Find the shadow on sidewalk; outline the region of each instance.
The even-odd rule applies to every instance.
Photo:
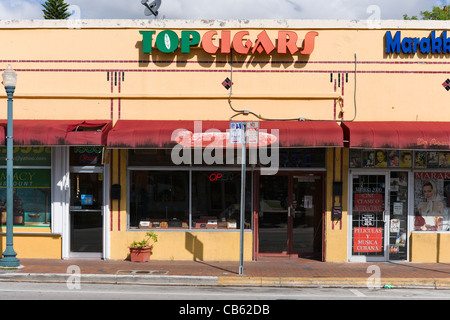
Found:
[[[202,265],[217,269],[223,271],[227,273],[238,274],[238,272],[226,269],[222,267],[215,266],[209,263],[204,262],[204,261],[195,260],[193,261]]]
[[[406,264],[402,263],[392,262],[391,261],[387,263],[397,266],[402,266],[400,267],[410,268],[416,270],[421,270],[429,272],[433,272],[445,274],[450,275],[450,271],[440,270],[430,267],[429,268],[425,267],[422,265]],[[444,263],[436,263],[436,266],[443,266],[450,267],[450,264]]]

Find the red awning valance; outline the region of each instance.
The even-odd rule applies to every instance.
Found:
[[[361,148],[383,148],[406,149],[450,149],[450,122],[405,122],[397,121],[385,122],[357,121],[342,123],[344,134],[344,138],[348,143],[348,147]]]
[[[107,134],[112,127],[112,122],[108,120],[94,120],[90,121],[68,120],[13,120],[13,141],[14,145],[34,146],[35,145],[47,146],[62,145],[106,145]],[[6,120],[1,120],[0,125],[6,133]]]
[[[0,145],[5,145],[6,143],[6,129],[5,127],[0,125]]]
[[[108,134],[108,139],[107,146],[113,148],[170,148],[183,140],[182,135],[188,135],[194,139],[200,138],[203,139],[202,146],[216,146],[210,143],[215,139],[223,139],[229,129],[230,125],[230,121],[197,121],[175,120],[119,120]],[[303,122],[291,121],[260,121],[259,124],[261,142],[265,138],[265,144],[270,144],[274,142],[272,135],[277,135],[276,139],[279,143],[279,147],[310,147],[343,146],[343,135],[342,130],[336,122],[314,121],[307,121]],[[207,134],[215,130],[216,134]]]

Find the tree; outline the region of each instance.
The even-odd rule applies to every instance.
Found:
[[[43,5],[42,3],[43,9],[44,19],[67,19],[72,14],[68,12],[68,10],[69,4],[65,3],[64,0],[47,0]]]
[[[448,7],[445,5],[440,6],[442,7],[437,6],[433,6],[432,11],[421,11],[420,14],[420,19],[423,20],[450,20],[450,13]],[[419,20],[418,16],[414,16],[408,17],[407,13],[403,15],[404,20]]]

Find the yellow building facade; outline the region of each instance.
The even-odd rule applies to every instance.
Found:
[[[0,62],[4,70],[9,63],[19,75],[14,97],[15,195],[14,246],[19,258],[75,258],[128,259],[128,246],[151,230],[159,235],[151,258],[162,260],[239,260],[242,223],[244,260],[257,260],[263,256],[298,257],[338,262],[376,261],[449,262],[450,150],[450,112],[445,108],[450,92],[449,66],[450,38],[444,23],[416,21],[383,21],[374,27],[373,21],[246,21],[106,20],[30,21],[0,21]],[[237,137],[243,124],[249,137],[245,166],[245,190],[242,194],[242,149]],[[0,110],[0,129],[6,129],[6,107]],[[4,208],[5,178],[1,175],[0,203]],[[2,211],[1,246],[5,247],[5,215]],[[245,198],[244,218],[241,224],[241,199]],[[0,160],[0,174],[5,171],[4,155]],[[0,93],[0,98],[6,103],[6,93]],[[0,132],[4,144],[6,130]]]

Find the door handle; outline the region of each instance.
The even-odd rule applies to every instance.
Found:
[[[386,224],[387,223],[386,218],[386,210],[383,210],[382,219],[383,223]]]

